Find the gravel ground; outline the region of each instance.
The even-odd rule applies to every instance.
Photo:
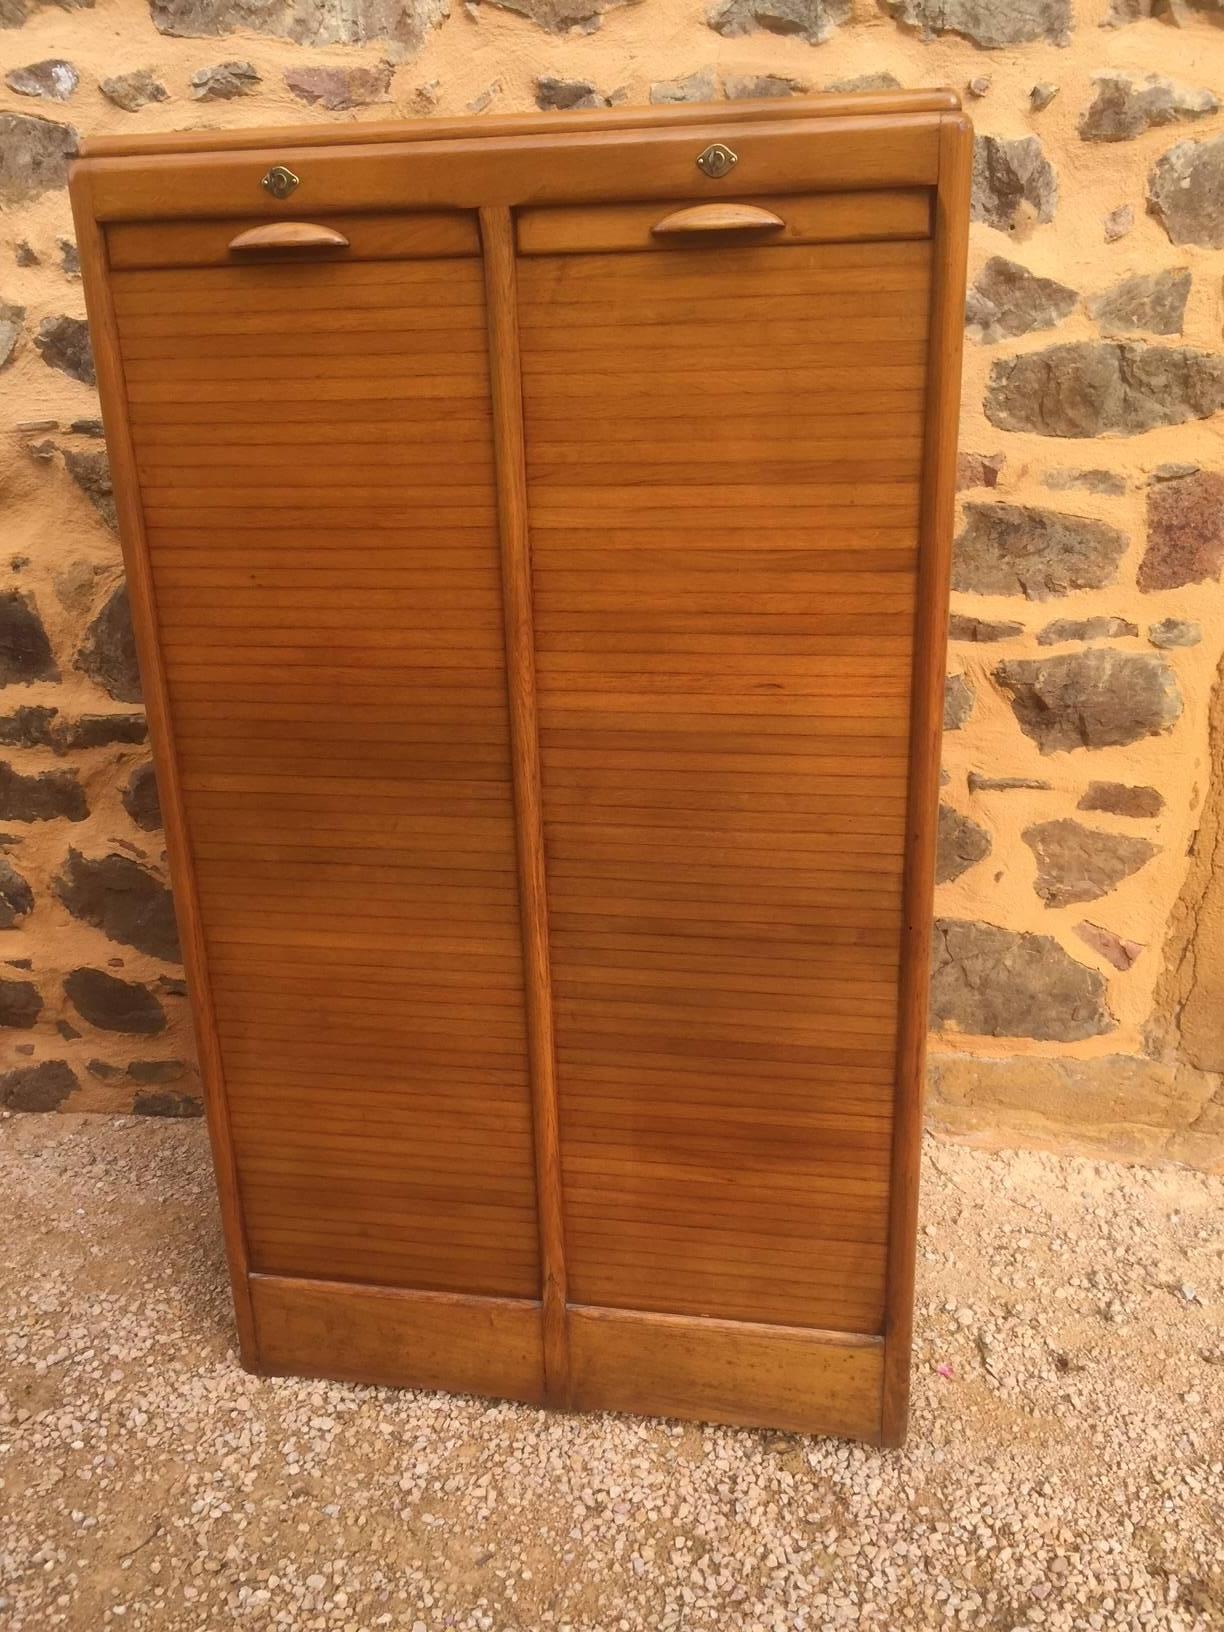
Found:
[[[927,1147],[914,1415],[908,1450],[887,1454],[831,1441],[609,1417],[571,1418],[435,1395],[251,1378],[237,1369],[202,1126],[145,1119],[9,1116],[0,1123],[3,1369],[0,1402],[0,1625],[5,1632],[113,1628],[198,1632],[232,1626],[314,1632],[540,1632],[713,1632],[902,1627],[1196,1632],[1224,1626],[1224,1259],[1220,1228],[1224,1180],[1042,1156]]]

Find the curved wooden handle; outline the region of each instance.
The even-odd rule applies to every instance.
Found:
[[[227,246],[232,253],[267,251],[299,251],[336,250],[349,248],[349,241],[343,234],[329,227],[301,222],[278,221],[247,229],[234,237]]]
[[[785,221],[769,210],[752,205],[717,202],[683,208],[667,215],[652,227],[652,236],[663,237],[697,234],[731,235],[776,232],[784,229]]]

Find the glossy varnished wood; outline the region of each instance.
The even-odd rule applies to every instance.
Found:
[[[923,404],[899,402],[875,439],[821,445],[830,367],[857,377],[876,369],[881,389],[922,387],[926,371],[931,248],[922,240],[900,243],[673,247],[666,256],[607,253],[525,257],[519,275],[545,803],[569,1270],[573,1299],[594,1306],[879,1335],[883,1328],[910,701],[907,660],[914,619],[922,470]],[[891,684],[875,687],[879,659],[837,649],[848,618],[899,646]],[[818,994],[849,965],[889,998],[857,1010]],[[809,1072],[805,1112],[774,1097],[796,1068]],[[858,552],[857,518],[867,511],[889,553]],[[627,988],[619,977],[645,956],[658,984]],[[843,1097],[837,1067],[866,1072],[854,1098]],[[839,812],[810,781],[823,775],[842,791]],[[706,651],[677,650],[674,637],[700,629]],[[834,286],[850,297],[827,316],[819,293]],[[620,1066],[649,1067],[649,1082],[623,1081]],[[762,983],[763,973],[790,979],[789,992]],[[802,656],[773,644],[799,636]],[[789,782],[792,808],[774,804]]]
[[[950,92],[522,118],[95,142],[71,182],[245,1361],[251,1368],[900,1441],[905,1428],[938,749],[971,134]],[[697,176],[695,154],[713,140],[731,141],[740,162],[720,181]],[[259,183],[272,162],[298,170],[301,188],[278,202]]]
[[[213,995],[252,1268],[260,1273],[534,1299],[539,1273],[510,728],[482,264],[478,256],[352,264],[329,255],[317,263],[116,270],[111,277],[200,912],[215,980]],[[447,326],[408,329],[400,352],[332,354],[332,320],[374,291],[385,320],[445,310]],[[402,437],[401,462],[354,458],[354,441],[298,443],[299,429],[331,427],[343,384],[348,437],[376,432],[427,401],[432,423]],[[195,343],[197,317],[261,312],[274,339],[292,313],[293,353],[266,349],[267,334],[250,330],[203,356]],[[422,539],[429,565],[408,548],[367,554],[384,529]],[[360,684],[349,691],[332,652],[360,651]],[[190,411],[190,430],[162,440],[166,412]],[[385,667],[368,639],[375,629],[387,639]],[[298,552],[304,524],[314,539],[309,565]],[[182,229],[170,227],[167,256],[177,255]]]

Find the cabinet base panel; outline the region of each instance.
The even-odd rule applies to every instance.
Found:
[[[428,1292],[254,1274],[250,1278],[260,1372],[474,1394],[529,1403],[767,1428],[880,1442],[885,1343],[878,1337],[605,1308],[569,1306],[570,1398],[548,1400],[543,1374],[541,1305],[533,1301]]]

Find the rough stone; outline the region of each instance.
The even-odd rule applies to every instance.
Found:
[[[993,502],[972,502],[965,504],[965,524],[953,547],[952,586],[959,591],[1024,596],[1032,601],[1078,589],[1101,588],[1113,581],[1127,543],[1125,535],[1107,523],[1040,508]]]
[[[391,64],[384,62],[371,67],[306,66],[285,70],[284,81],[291,93],[308,104],[319,104],[331,111],[342,111],[387,100],[392,77]]]
[[[1106,781],[1091,781],[1077,803],[1077,809],[1136,818],[1155,818],[1164,809],[1165,799],[1155,787],[1144,785],[1138,786]]]
[[[1152,127],[1199,119],[1218,111],[1220,102],[1209,90],[1191,88],[1151,74],[1141,83],[1124,74],[1107,73],[1095,76],[1096,96],[1079,120],[1078,130],[1082,140],[1094,142],[1115,142],[1133,139]]]
[[[115,105],[125,111],[134,113],[149,105],[166,101],[169,95],[167,88],[149,70],[135,70],[130,72],[106,78],[100,81],[99,87],[103,95]]]
[[[981,643],[990,643],[1014,638],[1024,633],[1024,625],[1017,622],[993,621],[960,614],[951,614],[949,621],[949,640]]]
[[[415,51],[450,12],[450,0],[348,0],[341,6],[333,0],[151,0],[152,23],[164,34],[191,38],[216,37],[239,31],[254,32],[310,46],[359,44],[386,38]],[[524,0],[510,8],[528,15],[565,6],[566,0]]]
[[[957,34],[984,48],[993,49],[1042,40],[1057,45],[1069,43],[1072,18],[1070,0],[1021,0],[1011,5],[1005,0],[887,0],[887,9],[898,22],[918,31],[927,42],[944,34]]]
[[[1052,791],[1052,784],[1044,780],[1027,777],[1002,777],[971,771],[966,778],[970,792],[1017,791],[1023,790],[1044,791]]]
[[[191,95],[194,99],[203,101],[230,100],[252,93],[261,81],[261,76],[251,62],[242,60],[230,60],[219,64],[202,68],[193,73],[190,80]]]
[[[87,324],[84,319],[61,315],[45,318],[41,322],[33,343],[46,364],[85,384],[93,386],[97,383]]]
[[[0,857],[0,930],[13,928],[33,910],[34,896],[29,882],[6,860]]]
[[[1038,869],[1034,889],[1047,907],[1053,908],[1098,899],[1145,865],[1157,852],[1157,847],[1147,840],[1133,835],[1107,833],[1084,825],[1069,817],[1033,824],[1022,831],[1022,838],[1035,855]]]
[[[73,771],[57,770],[25,775],[6,762],[0,762],[0,819],[28,822],[42,822],[64,818],[75,823],[84,820],[89,815],[85,792]]]
[[[976,487],[996,488],[1005,462],[1005,456],[1001,454],[982,455],[970,453],[959,453],[957,464],[957,485],[958,491]]]
[[[1191,285],[1191,274],[1189,268],[1177,268],[1127,278],[1106,292],[1087,301],[1088,313],[1098,321],[1103,334],[1115,336],[1144,331],[1160,335],[1180,335],[1183,330],[1185,311]]]
[[[1224,473],[1197,470],[1152,485],[1147,492],[1147,545],[1138,572],[1138,586],[1143,591],[1165,590],[1218,578],[1224,563]]]
[[[127,813],[141,830],[149,832],[161,829],[162,821],[155,771],[151,764],[144,764],[135,769],[122,793],[122,803]]]
[[[850,94],[898,90],[902,88],[901,82],[889,71],[878,71],[829,82],[823,87],[827,93]]]
[[[59,675],[42,621],[32,596],[16,589],[0,592],[0,685],[32,683],[41,680],[57,680]]]
[[[715,71],[710,67],[673,80],[655,82],[650,86],[649,99],[652,105],[698,103],[713,100],[717,94],[717,82]]]
[[[203,1114],[202,1101],[198,1097],[165,1090],[158,1092],[145,1091],[135,1094],[132,1110],[134,1114],[181,1118],[200,1118]]]
[[[1010,696],[1012,708],[1023,731],[1037,743],[1043,755],[1065,750],[1126,745],[1168,730],[1181,715],[1182,703],[1175,676],[1161,657],[1147,654],[1125,654],[1107,648],[1034,660],[1017,659],[1001,663],[995,671],[995,680]]]
[[[99,858],[88,858],[70,847],[67,863],[53,883],[54,894],[74,917],[97,928],[112,939],[169,962],[181,962],[170,891],[158,878],[127,856],[113,852]]]
[[[1029,94],[1030,106],[1033,112],[1037,113],[1042,112],[1051,105],[1058,93],[1059,87],[1053,83],[1044,81],[1034,84]]]
[[[126,1034],[157,1035],[166,1028],[166,1014],[158,998],[142,984],[123,980],[102,970],[83,967],[73,970],[65,979],[63,985],[65,994],[83,1019],[97,1028]]]
[[[36,984],[30,981],[0,979],[0,1028],[13,1029],[30,1029],[36,1024],[43,1007],[43,1000]]]
[[[1106,1005],[1106,987],[1102,975],[1073,959],[1053,936],[1019,932],[981,922],[943,919],[935,922],[930,1015],[936,1028],[977,1036],[1024,1037],[1047,1041],[1074,1041],[1106,1033],[1116,1024]]]
[[[1215,248],[1224,247],[1224,135],[1203,141],[1186,140],[1174,146],[1157,161],[1148,178],[1147,209],[1159,220],[1173,244],[1191,244]]]
[[[65,276],[71,280],[79,280],[81,275],[78,247],[74,241],[60,236],[57,242],[60,253],[60,266]]]
[[[1197,621],[1174,618],[1167,618],[1149,626],[1148,637],[1151,644],[1159,648],[1179,648],[1192,647],[1202,642],[1202,627]]]
[[[130,1081],[146,1086],[159,1085],[180,1080],[187,1074],[187,1065],[182,1059],[146,1059],[130,1061],[127,1070],[127,1075]]]
[[[12,358],[22,334],[22,326],[26,313],[25,307],[11,302],[0,300],[0,368],[6,366]]]
[[[0,745],[25,747],[51,746],[55,740],[54,731],[58,708],[42,705],[24,705],[0,719]]]
[[[973,689],[962,674],[946,676],[943,722],[943,731],[950,732],[961,729],[971,715],[976,699]]]
[[[95,714],[83,715],[70,722],[61,722],[54,732],[52,744],[60,753],[116,745],[135,745],[145,743],[148,735],[147,720],[143,713]]]
[[[949,806],[941,804],[939,810],[936,868],[936,883],[952,882],[991,852],[991,840],[987,830],[971,819]]]
[[[1077,291],[1055,280],[1041,277],[1015,262],[996,256],[988,261],[969,292],[966,305],[966,326],[969,337],[984,343],[994,343],[1038,330],[1053,328],[1071,314],[1079,299]]]
[[[969,80],[966,87],[967,94],[977,99],[985,98],[989,93],[993,82],[988,76],[978,76]]]
[[[1084,341],[1066,343],[994,362],[985,401],[986,416],[999,428],[1070,438],[1092,437],[1114,432],[1129,435],[1212,416],[1224,406],[1224,356],[1185,347],[1169,347],[1122,341]]]
[[[1104,927],[1086,920],[1076,924],[1076,935],[1120,972],[1126,972],[1132,967],[1143,949],[1142,944],[1122,937]]]
[[[52,58],[12,69],[5,76],[5,84],[17,94],[62,102],[68,100],[79,84],[80,76],[73,64],[63,59]]]
[[[1056,469],[1045,472],[1042,477],[1043,484],[1052,491],[1083,490],[1097,495],[1122,496],[1128,490],[1125,478],[1110,471],[1101,469]]]
[[[778,99],[804,93],[809,87],[803,82],[793,78],[772,74],[741,75],[733,74],[726,76],[723,93],[729,101]]]
[[[124,702],[138,702],[143,698],[131,619],[127,587],[124,583],[114,591],[88,628],[84,642],[76,658],[76,665],[106,690],[111,697]]]
[[[66,186],[69,161],[77,152],[78,136],[72,127],[36,116],[20,114],[0,114],[0,203],[18,204]]]
[[[1044,156],[1040,142],[1036,136],[1010,140],[992,136],[977,136],[974,147],[971,218],[1003,231],[1015,232],[1028,225],[1046,223],[1053,219],[1058,199],[1058,184],[1053,167]]]
[[[1163,1162],[1188,1149],[1183,1131],[1200,1122],[1219,1086],[1219,1077],[1168,1061],[1116,1054],[1086,1059],[1045,1058],[1023,1055],[988,1058],[958,1053],[932,1054],[928,1076],[927,1115],[937,1129],[955,1136],[979,1137],[988,1129],[993,1141],[1108,1158]]]
[[[1104,239],[1107,244],[1119,241],[1133,230],[1135,219],[1134,207],[1129,204],[1123,204],[1116,207],[1105,216],[1103,224]]]
[[[9,1110],[42,1112],[58,1110],[78,1086],[75,1074],[66,1062],[58,1060],[46,1060],[0,1074],[0,1104]]]
[[[603,14],[618,5],[633,2],[633,0],[489,0],[493,4],[526,18],[548,31],[556,34],[593,32],[601,26]],[[450,0],[426,0],[431,12],[434,6],[438,7],[440,21],[445,15]]]
[[[734,37],[761,31],[773,34],[797,36],[812,44],[819,44],[831,37],[837,27],[849,20],[852,0],[721,0],[705,15],[708,25],[723,36]]]
[[[105,450],[79,450],[64,448],[63,456],[66,469],[110,529],[117,532],[118,524],[109,460]]]
[[[544,111],[564,111],[587,108],[604,108],[611,105],[610,99],[589,82],[581,80],[569,80],[545,76],[535,79],[535,100],[537,107]]]
[[[1037,643],[1043,646],[1075,641],[1086,642],[1113,638],[1136,637],[1139,631],[1137,625],[1119,617],[1102,615],[1079,620],[1071,619],[1056,620],[1045,626],[1037,635]]]

